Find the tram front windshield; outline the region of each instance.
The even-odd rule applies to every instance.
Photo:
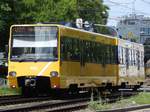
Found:
[[[16,61],[56,61],[58,58],[57,44],[57,40],[58,28],[53,26],[16,26],[12,28],[11,52],[9,53],[11,53],[10,57],[13,62],[13,60]]]

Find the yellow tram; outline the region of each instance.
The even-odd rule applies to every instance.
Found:
[[[8,74],[9,85],[14,88],[22,87],[23,88],[35,88],[43,91],[49,89],[67,89],[71,88],[73,89],[80,88],[101,87],[105,87],[109,85],[111,87],[122,87],[120,86],[128,87],[126,86],[139,87],[143,83],[144,79],[144,65],[143,58],[144,60],[143,52],[144,54],[144,49],[142,45],[109,36],[97,33],[86,31],[81,29],[73,28],[61,25],[55,24],[26,24],[24,25],[12,25],[10,29],[9,51]]]

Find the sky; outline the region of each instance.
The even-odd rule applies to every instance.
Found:
[[[114,26],[116,26],[118,21],[122,18],[120,17],[131,14],[144,15],[146,17],[150,17],[150,0],[103,0],[105,5],[106,5],[111,9],[107,12],[109,12],[109,16],[107,25]]]

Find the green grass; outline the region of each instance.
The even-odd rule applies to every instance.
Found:
[[[20,95],[21,93],[20,89],[16,89],[5,87],[1,88],[0,89],[0,96],[13,95]]]
[[[141,93],[137,94],[139,95],[133,96],[132,97],[127,99],[123,99],[114,103],[108,104],[110,103],[106,103],[104,104],[100,103],[97,101],[92,101],[89,103],[89,107],[91,107],[96,110],[103,110],[112,109],[119,108],[123,108],[131,106],[136,106],[146,104],[150,104],[150,93],[146,93],[145,92]]]

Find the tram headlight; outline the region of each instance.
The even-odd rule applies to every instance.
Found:
[[[15,77],[16,76],[16,72],[15,71],[11,71],[10,73],[9,71],[9,76]]]
[[[58,77],[58,72],[57,71],[54,71],[50,72],[51,77]]]

